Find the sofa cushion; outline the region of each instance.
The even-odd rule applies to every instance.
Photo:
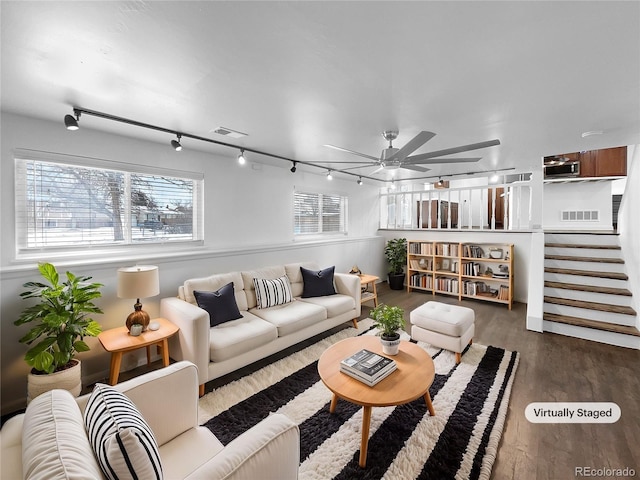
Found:
[[[190,279],[185,281],[182,289],[184,296],[184,300],[192,304],[197,305],[193,290],[204,291],[215,291],[231,282],[234,282],[234,293],[239,310],[248,310],[247,299],[244,288],[246,288],[242,275],[238,272],[233,272],[229,273],[217,274],[207,277]]]
[[[235,320],[218,325],[210,329],[209,341],[210,349],[210,360],[214,362],[220,362],[247,352],[276,339],[278,335],[276,327],[249,312],[242,311],[242,319]]]
[[[272,307],[278,305],[282,305],[291,302],[293,298],[289,281],[286,275],[285,275],[276,279],[254,278],[253,281],[255,291],[257,307],[259,309]]]
[[[302,298],[307,298],[331,295],[336,293],[334,285],[334,277],[335,265],[321,270],[310,270],[303,267],[300,267],[303,279],[304,287],[302,295]]]
[[[328,318],[332,318],[347,312],[352,311],[356,308],[355,299],[349,295],[335,294],[327,296],[307,298],[302,298],[298,301],[318,305],[326,309],[327,311]]]
[[[32,400],[27,407],[22,430],[22,464],[23,478],[48,480],[55,478],[78,479],[103,479],[102,474],[86,434],[81,411],[74,397],[67,390],[55,389],[40,395]]]
[[[234,283],[230,282],[216,291],[210,292],[195,290],[193,292],[199,307],[204,309],[209,313],[210,323],[211,327],[228,321],[237,319],[241,317],[234,294]]]
[[[253,270],[241,272],[245,292],[247,301],[247,309],[240,308],[240,310],[249,310],[256,307],[257,303],[255,293],[255,287],[253,281],[254,278],[259,278],[272,279],[279,278],[286,275],[284,266],[269,266]]]
[[[286,264],[284,266],[286,274],[289,279],[291,285],[292,291],[294,298],[301,296],[303,291],[304,286],[303,279],[300,267],[303,267],[312,270],[319,270],[319,266],[314,262],[297,262],[299,263]]]
[[[281,337],[297,331],[328,318],[326,309],[318,305],[314,305],[310,303],[296,300],[288,304],[273,307],[266,309],[252,309],[251,312],[262,319],[277,327],[277,335]]]
[[[126,395],[107,385],[97,383],[94,388],[85,408],[84,420],[90,442],[105,476],[111,479],[131,479],[135,478],[156,479],[163,479],[163,474],[157,442],[151,429],[133,403]]]

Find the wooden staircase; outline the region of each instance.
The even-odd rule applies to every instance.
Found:
[[[637,314],[633,307],[633,293],[629,290],[628,279],[624,269],[624,260],[617,236],[613,234],[581,234],[562,233],[545,233],[545,266],[543,322],[543,330],[547,331],[631,348],[640,349],[640,331],[637,327],[638,323]]]

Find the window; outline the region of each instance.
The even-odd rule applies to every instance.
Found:
[[[18,252],[26,253],[32,250],[54,250],[69,251],[84,247],[116,245],[143,245],[172,242],[191,242],[202,239],[199,216],[202,181],[201,175],[167,170],[88,159],[74,163],[74,157],[59,158],[55,161],[30,158],[26,155],[18,155],[16,159],[16,227]]]
[[[346,233],[346,221],[347,197],[333,194],[326,194],[302,192],[294,191],[294,232],[296,235],[315,234],[328,234]]]

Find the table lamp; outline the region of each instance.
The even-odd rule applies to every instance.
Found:
[[[159,275],[157,266],[143,265],[137,265],[132,267],[124,267],[117,270],[118,279],[117,294],[118,298],[136,298],[137,300],[134,306],[134,310],[127,318],[126,325],[130,332],[132,324],[141,324],[144,332],[149,325],[150,321],[148,313],[143,310],[140,302],[140,298],[146,298],[155,296],[159,294]]]

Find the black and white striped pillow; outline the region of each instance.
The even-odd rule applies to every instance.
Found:
[[[256,295],[257,307],[260,308],[268,308],[273,306],[285,304],[293,301],[293,298],[290,283],[287,276],[285,275],[279,278],[273,279],[253,278]]]
[[[163,479],[163,472],[156,440],[151,429],[131,400],[122,393],[107,385],[97,383],[88,401],[84,415],[84,421],[90,442],[103,472],[108,479]]]

